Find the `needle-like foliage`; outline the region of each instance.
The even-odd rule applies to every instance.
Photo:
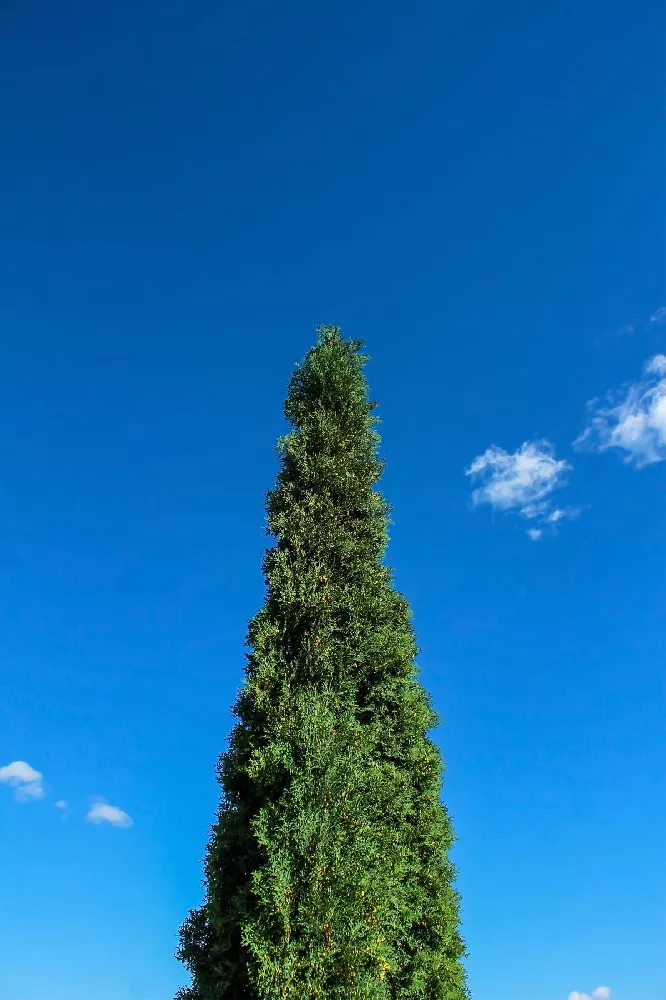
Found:
[[[284,412],[293,429],[278,442],[282,468],[267,501],[268,527],[275,542],[265,555],[266,600],[249,626],[246,677],[235,707],[237,721],[218,766],[222,797],[205,858],[205,902],[182,925],[179,956],[191,971],[191,985],[179,991],[179,1000],[461,1000],[467,997],[454,872],[449,856],[453,836],[449,819],[440,799],[443,766],[438,750],[427,734],[437,721],[415,671],[416,648],[407,601],[395,590],[383,557],[387,542],[388,509],[376,486],[383,467],[359,343],[343,339],[337,327],[323,327],[317,341],[291,379]]]

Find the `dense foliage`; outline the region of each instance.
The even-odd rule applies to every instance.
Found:
[[[383,557],[387,541],[387,505],[375,487],[382,471],[372,405],[368,398],[359,343],[344,340],[336,327],[326,327],[290,382],[285,412],[293,430],[278,442],[282,470],[267,500],[268,525],[275,542],[265,555],[266,601],[249,626],[246,677],[235,707],[237,721],[219,764],[221,802],[205,857],[205,901],[182,926],[179,956],[191,971],[192,985],[178,992],[181,1000],[460,1000],[467,997],[453,868],[448,857],[453,833],[440,797],[443,762],[427,733],[437,721],[413,667],[416,650],[407,601],[395,590]]]

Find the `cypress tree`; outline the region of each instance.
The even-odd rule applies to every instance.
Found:
[[[177,1000],[460,1000],[467,997],[454,872],[449,853],[453,837],[449,816],[440,799],[443,764],[428,734],[437,721],[414,665],[416,649],[407,601],[393,588],[392,573],[382,561],[387,543],[388,506],[375,487],[382,471],[373,402],[369,402],[360,343],[343,339],[337,327],[322,327],[316,343],[291,378],[284,413],[293,430],[277,442],[281,466],[275,487],[267,496],[268,530],[274,541],[265,556],[266,603],[249,624],[245,679],[235,706],[236,723],[217,768],[222,797],[205,857],[205,899],[181,927],[178,956],[191,971],[191,985],[179,991]]]

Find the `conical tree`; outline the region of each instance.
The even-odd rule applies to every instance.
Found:
[[[447,813],[440,800],[443,761],[427,734],[437,721],[413,666],[416,650],[407,601],[395,590],[383,557],[387,542],[388,507],[375,487],[382,471],[373,407],[368,397],[359,342],[344,340],[336,327],[322,327],[316,344],[291,379],[284,412],[293,430],[278,442],[281,464],[276,486],[267,499],[268,527],[275,542],[265,555],[266,600],[249,627],[245,681],[235,706],[236,723],[219,764],[221,802],[205,857],[205,903],[188,917],[181,930],[179,957],[191,971],[191,985],[178,993],[179,1000],[458,1000],[467,997],[454,872],[449,856],[453,835]]]

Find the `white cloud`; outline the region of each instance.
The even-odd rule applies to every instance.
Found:
[[[63,810],[67,808],[67,802],[62,799],[57,801],[54,804],[55,808],[57,808]]]
[[[573,516],[574,512],[552,507],[551,494],[565,483],[567,473],[572,469],[568,462],[555,459],[553,446],[545,440],[523,442],[521,447],[512,453],[493,445],[475,459],[465,471],[466,475],[482,484],[472,492],[473,505],[489,504],[494,509],[516,512],[523,517],[540,523],[554,525],[563,518]],[[535,540],[543,534],[541,529],[533,528],[528,530],[529,537]]]
[[[601,986],[593,990],[591,994],[575,991],[570,994],[568,1000],[610,1000],[611,990],[607,987]]]
[[[90,822],[97,824],[106,823],[119,827],[127,828],[133,825],[131,817],[121,809],[115,806],[109,804],[102,800],[97,800],[90,808],[87,814],[86,819]]]
[[[666,355],[658,354],[653,357],[647,364],[645,369],[647,374],[652,374],[658,376],[666,375]]]
[[[576,447],[596,452],[602,452],[614,449],[621,451],[625,462],[635,464],[637,469],[666,459],[666,354],[657,354],[645,364],[643,378],[618,392],[608,394],[604,402],[593,400],[587,405],[591,415],[588,426],[574,443]]]
[[[29,782],[29,783],[18,785],[15,790],[14,796],[18,801],[25,802],[42,799],[46,795],[43,785],[39,782]]]
[[[43,778],[42,774],[23,761],[15,761],[10,764],[0,768],[0,781],[5,782],[13,786],[22,783],[41,782]]]
[[[656,324],[666,323],[666,306],[661,306],[651,315],[650,320],[651,323]]]
[[[543,533],[542,529],[529,528],[527,532],[528,537],[533,541],[537,541],[542,537]]]
[[[14,795],[17,800],[24,802],[43,798],[45,794],[43,783],[43,775],[24,761],[15,761],[0,768],[0,782],[7,784],[15,789]]]

